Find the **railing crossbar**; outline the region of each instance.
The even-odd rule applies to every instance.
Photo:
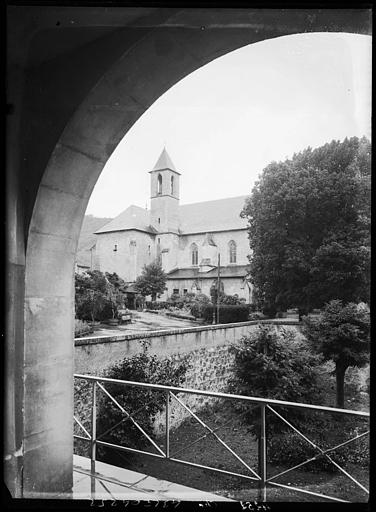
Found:
[[[166,455],[162,455],[137,449],[135,449],[103,441],[98,441],[97,444],[100,445],[110,448],[116,449],[129,452],[142,454],[145,455],[149,455],[157,458],[164,459]]]
[[[161,454],[165,457],[165,454],[160,448],[154,441],[144,430],[138,423],[116,400],[98,381],[98,385],[102,390],[119,408],[131,421],[138,429]]]
[[[96,437],[99,439],[103,438],[103,436],[107,434],[124,422],[125,422],[131,418],[129,416],[125,416],[127,417],[123,418],[117,423],[113,426],[108,429],[103,433]],[[133,416],[137,415],[138,413],[148,405],[154,401],[155,400],[149,400],[148,402],[135,411],[133,412]]]
[[[318,493],[317,493],[303,489],[274,482],[268,482],[268,485],[287,489],[291,491],[294,491],[326,499],[337,502],[347,503],[351,503],[349,501],[334,497]]]
[[[87,441],[91,441],[91,438],[89,438],[75,434],[73,434],[73,438]]]
[[[85,433],[88,437],[90,441],[91,440],[91,436],[90,434],[85,428],[75,415],[73,417],[76,422],[81,428]]]
[[[245,479],[250,480],[257,482],[261,479],[258,478],[243,474],[229,471],[200,464],[182,460],[173,458],[170,458],[170,461],[178,463],[189,466],[196,467],[196,468],[208,470],[232,476],[240,477]]]
[[[211,435],[211,432],[208,432],[191,443],[185,446],[181,449],[177,451],[174,452],[171,456],[171,457],[175,457],[189,448],[196,444],[200,441]],[[226,425],[232,421],[231,419],[216,428],[212,430],[214,431],[212,432],[216,432],[221,429],[226,428]]]
[[[260,479],[259,475],[238,455],[218,436],[214,431],[199,418],[196,414],[173,393],[170,395],[175,398],[187,411],[190,414],[206,429],[215,437],[220,444],[221,444],[245,467],[258,479]]]
[[[368,488],[366,488],[359,482],[350,474],[336,462],[318,446],[314,443],[289,422],[282,416],[269,406],[266,406],[274,413],[303,438],[324,456],[336,467],[346,476],[362,489],[365,493],[369,494]]]

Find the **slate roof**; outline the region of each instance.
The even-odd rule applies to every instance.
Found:
[[[136,230],[154,234],[158,232],[150,225],[150,212],[147,210],[137,206],[131,205],[119,215],[94,233],[99,234],[108,232],[130,230]]]
[[[192,267],[190,268],[182,268],[173,270],[167,273],[168,279],[195,279],[199,278],[206,279],[204,278],[212,279],[216,278],[218,274],[217,267],[214,267],[211,271],[199,273],[199,267]],[[245,277],[248,272],[248,265],[230,265],[228,266],[220,266],[220,278],[224,278]]]
[[[203,233],[242,229],[246,229],[248,220],[240,218],[240,213],[245,203],[247,196],[239,196],[235,197],[182,205],[179,207],[180,223],[180,234]],[[131,205],[117,217],[95,232],[97,234],[115,231],[137,230],[153,234],[157,234],[157,230],[150,225],[150,211],[144,209],[135,205]]]
[[[166,149],[164,148],[155,165],[152,171],[148,171],[150,172],[148,173],[158,171],[160,170],[169,169],[175,172],[180,175],[180,174],[176,169]]]
[[[180,230],[182,234],[222,231],[240,229],[245,229],[247,226],[247,220],[240,217],[240,213],[244,206],[247,196],[238,196],[234,197],[202,202],[183,205],[180,206]]]

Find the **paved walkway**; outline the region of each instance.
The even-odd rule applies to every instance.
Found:
[[[151,331],[165,329],[177,329],[187,327],[196,326],[200,324],[188,320],[169,317],[163,315],[144,312],[132,311],[132,323],[121,325],[115,327],[107,326],[104,323],[91,334],[83,337],[108,336],[115,336],[121,334],[141,333],[147,331]]]

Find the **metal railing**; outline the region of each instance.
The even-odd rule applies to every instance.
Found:
[[[95,463],[97,446],[102,446],[107,448],[141,454],[163,459],[193,467],[250,480],[258,483],[259,501],[266,501],[267,487],[275,487],[306,494],[336,502],[350,502],[343,499],[276,482],[277,478],[320,458],[324,457],[366,494],[370,491],[335,461],[329,454],[342,447],[369,435],[369,429],[346,441],[324,450],[311,440],[283,416],[275,410],[275,406],[340,414],[362,418],[369,418],[369,413],[358,411],[269,399],[169,386],[127,381],[95,376],[76,374],[75,379],[88,381],[92,386],[90,433],[75,415],[73,419],[86,435],[84,436],[75,434],[73,438],[90,442],[91,471],[95,474]],[[260,434],[258,438],[258,466],[256,471],[222,439],[216,434],[220,427],[213,429],[209,426],[187,405],[176,395],[179,393],[231,400],[255,405],[260,407]],[[165,451],[160,447],[147,433],[138,422],[111,394],[106,388],[106,384],[135,387],[159,392],[163,391],[165,396]],[[317,454],[294,466],[267,478],[267,460],[266,411],[270,411],[316,450]],[[178,454],[208,436],[212,436],[247,470],[248,474],[244,474],[204,465],[176,458]],[[175,400],[203,427],[207,430],[206,434],[173,454],[170,453],[170,406],[171,400]],[[126,446],[119,445],[101,440],[104,436],[127,420],[131,421],[133,425],[152,445],[156,449],[157,453],[150,452]],[[123,414],[124,418],[100,435],[97,435],[97,394],[98,390],[104,393]],[[142,405],[133,415],[142,410]]]

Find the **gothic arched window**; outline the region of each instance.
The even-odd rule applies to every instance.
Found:
[[[161,174],[158,175],[157,192],[158,194],[162,194],[162,178]]]
[[[229,243],[229,262],[232,263],[236,263],[236,245],[235,241],[231,240]]]
[[[191,257],[192,265],[198,265],[198,248],[196,244],[194,242],[191,246]]]
[[[171,195],[175,194],[174,193],[174,176],[171,176]]]

